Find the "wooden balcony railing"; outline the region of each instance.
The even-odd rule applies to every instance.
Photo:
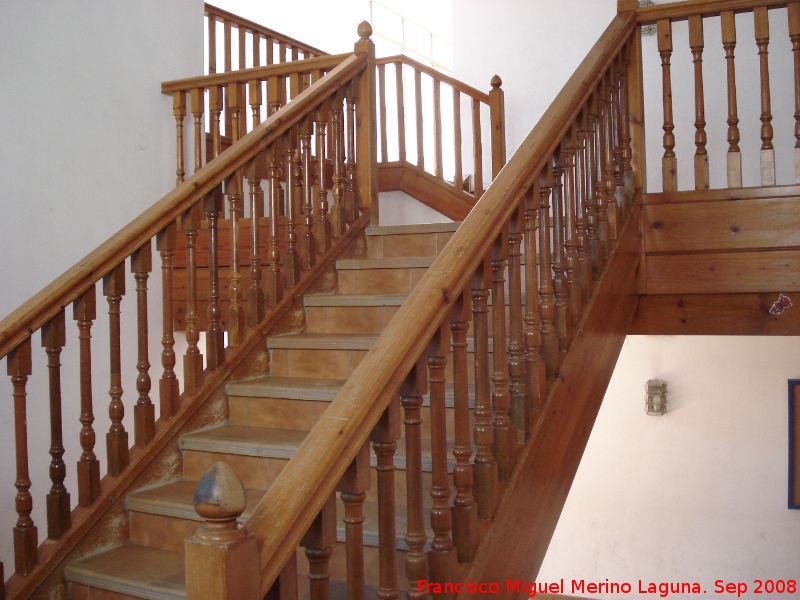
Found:
[[[236,70],[276,64],[327,55],[327,53],[316,48],[209,4],[205,4],[205,17],[207,37],[208,59],[206,74],[233,71],[233,57],[237,58]],[[217,43],[221,37],[223,44]]]
[[[337,250],[366,225],[375,198],[374,91],[374,52],[368,24],[362,25],[355,53],[338,61],[325,76],[319,76],[290,103],[258,121],[249,133],[239,137],[240,127],[233,125],[233,147],[221,153],[218,121],[213,123],[213,159],[204,165],[198,137],[194,149],[195,172],[184,181],[180,171],[176,188],[0,323],[0,358],[4,357],[13,388],[16,452],[15,480],[17,521],[13,528],[15,566],[5,592],[12,597],[26,597],[36,583],[62,560],[172,436],[219,379],[228,376],[242,351],[256,344],[267,321],[292,305],[294,298],[332,259],[331,247]],[[28,389],[31,376],[44,376],[48,382],[50,426],[50,490],[34,498],[29,467]],[[180,235],[184,240],[186,263],[185,276],[186,352],[177,357],[173,327],[174,259]],[[61,391],[62,354],[69,351],[64,364],[78,368],[81,430],[77,440],[63,439],[63,404],[74,400]],[[93,427],[100,394],[93,382],[106,377],[110,383],[108,407],[110,426],[106,435],[107,466],[101,465],[94,448],[98,432]],[[135,348],[136,397],[132,433],[124,428],[123,378],[134,365],[123,365],[121,347]],[[245,218],[253,222],[249,270],[240,269],[240,224]],[[99,320],[97,287],[108,302],[107,339],[102,343],[91,334]],[[151,377],[148,345],[155,329],[162,334],[161,365]],[[147,292],[153,265],[153,245],[161,258],[161,298]],[[68,464],[77,464],[77,509],[70,511],[70,492],[65,485]],[[204,286],[200,285],[196,247],[201,234],[209,253]],[[231,223],[229,255],[220,246],[219,218],[226,211]],[[48,362],[45,372],[35,374],[34,337],[39,337]],[[46,504],[47,532],[41,537],[33,516],[34,503]],[[206,352],[199,347],[199,310],[206,308]],[[135,300],[125,303],[127,268],[136,280]],[[124,339],[123,316],[135,315],[134,340]],[[261,265],[261,235],[267,236],[268,265]],[[356,118],[361,125],[357,132],[343,124]],[[184,381],[177,380],[176,363],[182,360]],[[344,144],[355,150],[344,164]],[[332,182],[321,167],[332,162]],[[159,380],[157,401],[152,394],[153,378]],[[228,282],[227,298],[222,298],[222,281]],[[199,224],[203,213],[208,226],[201,232]],[[328,190],[333,189],[333,205],[328,207]],[[97,369],[108,364],[105,377]],[[231,121],[237,123],[234,102]],[[75,324],[69,326],[69,307]],[[261,180],[269,182],[262,194]]]

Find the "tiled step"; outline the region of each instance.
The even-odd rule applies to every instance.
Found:
[[[306,330],[310,332],[333,333],[355,333],[376,334],[382,331],[407,298],[407,294],[357,294],[337,295],[310,295],[305,297]]]
[[[75,599],[100,597],[93,591],[85,588],[96,588],[134,597],[161,600],[181,600],[185,598],[185,561],[183,553],[128,544],[103,553],[69,563],[64,572],[66,580],[72,584],[71,597]]]
[[[407,294],[411,292],[433,262],[433,257],[419,257],[415,258],[359,259],[337,260],[336,265],[338,276],[337,294],[341,295],[364,294]]]
[[[397,226],[371,226],[366,229],[367,243],[367,253],[369,258],[387,258],[429,256],[437,256],[461,223],[448,223]]]

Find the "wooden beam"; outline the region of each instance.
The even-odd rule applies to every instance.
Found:
[[[636,17],[638,23],[651,23],[660,19],[685,20],[690,16],[698,14],[705,17],[718,16],[721,11],[731,10],[737,12],[752,12],[755,7],[760,6],[775,8],[784,7],[788,4],[787,0],[688,0],[681,2],[661,4],[638,8]]]
[[[770,310],[780,297],[778,293],[748,294],[657,295],[641,297],[629,333],[633,335],[766,335],[774,336],[800,335],[800,292],[785,291],[785,295],[792,301],[798,300],[797,306],[785,307],[781,314],[770,314]]]
[[[639,258],[638,208],[623,230],[619,244],[613,253],[561,370],[533,436],[527,444],[490,530],[480,547],[468,579],[472,581],[501,581],[519,579],[521,573],[534,579],[540,567],[571,485],[636,307],[636,270]],[[490,594],[475,593],[458,596],[462,600],[496,597]],[[524,590],[518,597],[528,598]],[[513,536],[508,532],[521,532]]]
[[[383,163],[379,164],[379,182],[378,187],[380,192],[393,191],[401,191],[455,221],[462,221],[474,206],[476,199],[472,196],[456,188],[444,181],[407,162]]]
[[[691,190],[674,192],[648,193],[644,195],[643,205],[664,204],[681,204],[695,202],[730,201],[747,199],[796,198],[800,198],[800,185],[787,185],[783,186],[743,188],[734,188],[703,190]]]

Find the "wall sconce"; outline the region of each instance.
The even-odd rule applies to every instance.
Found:
[[[665,381],[656,379],[657,380],[649,380],[646,385],[645,411],[648,415],[655,416],[662,416],[666,413],[667,407],[667,385]]]
[[[641,34],[644,36],[648,36],[655,35],[657,31],[656,24],[652,23],[650,24],[645,24],[641,26]],[[654,2],[651,0],[639,0],[639,7],[653,6]]]

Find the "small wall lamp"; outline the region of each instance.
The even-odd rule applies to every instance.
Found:
[[[665,381],[656,379],[654,380],[649,380],[646,385],[645,410],[648,415],[655,416],[663,416],[667,410],[667,385]]]

